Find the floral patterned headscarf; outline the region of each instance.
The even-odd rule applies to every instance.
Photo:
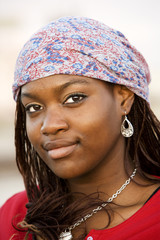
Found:
[[[111,28],[102,23],[92,19],[81,17],[64,17],[52,22],[35,33],[24,46],[19,55],[17,60],[13,88],[13,92],[15,100],[17,99],[17,95],[21,86],[32,81],[52,75],[57,74],[66,74],[79,75],[98,79],[117,84],[124,85],[137,95],[148,101],[148,85],[150,81],[150,74],[148,66],[143,56],[128,41],[122,33]]]

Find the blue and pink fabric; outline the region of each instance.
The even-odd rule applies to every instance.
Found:
[[[81,17],[64,17],[52,22],[35,33],[24,46],[19,55],[16,63],[15,76],[13,87],[14,98],[16,99],[21,86],[31,81],[56,74],[64,74],[79,75],[98,79],[117,84],[125,85],[127,87],[137,95],[148,101],[148,85],[150,81],[150,74],[148,66],[144,58],[136,48],[130,44],[122,33],[111,28],[102,23],[92,19]]]

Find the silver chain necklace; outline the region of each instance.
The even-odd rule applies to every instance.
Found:
[[[59,239],[60,240],[71,240],[73,238],[72,235],[71,231],[82,223],[86,221],[87,219],[91,217],[99,211],[100,211],[115,199],[126,187],[131,181],[131,179],[133,179],[136,173],[137,169],[134,169],[133,173],[132,174],[129,178],[121,187],[116,193],[111,196],[113,197],[108,198],[108,200],[107,201],[103,203],[99,206],[97,208],[93,209],[91,213],[78,220],[78,221],[66,229],[65,230],[65,231],[60,234]]]

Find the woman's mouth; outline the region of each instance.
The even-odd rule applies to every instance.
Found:
[[[77,144],[73,144],[75,145],[71,145],[66,147],[62,147],[51,150],[48,151],[48,154],[51,158],[56,159],[67,157],[69,155],[75,150]]]
[[[78,143],[73,143],[65,141],[61,141],[57,140],[58,141],[49,142],[45,144],[43,148],[46,150],[50,158],[54,159],[58,159],[66,157],[70,155],[75,149],[76,148]]]

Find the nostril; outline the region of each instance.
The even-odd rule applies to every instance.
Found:
[[[46,121],[42,123],[44,124],[42,125],[40,130],[41,134],[48,135],[53,134],[53,135],[58,133],[60,132],[67,131],[69,128],[69,126],[66,121],[63,120],[59,121],[55,121],[55,120],[50,122]]]

